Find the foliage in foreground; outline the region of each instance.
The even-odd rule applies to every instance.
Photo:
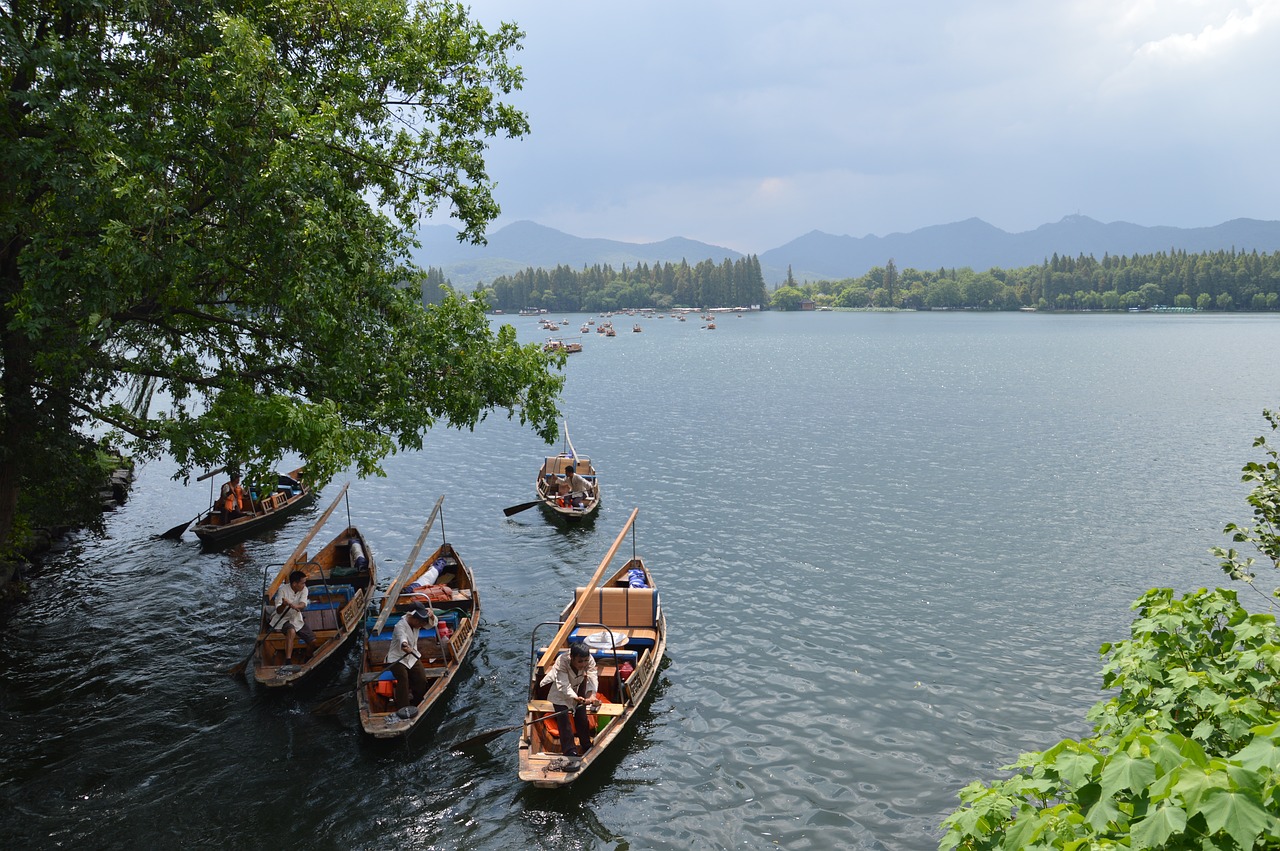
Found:
[[[1247,463],[1242,470],[1242,481],[1254,486],[1245,501],[1252,507],[1253,523],[1246,525],[1228,523],[1223,533],[1231,536],[1233,543],[1249,545],[1270,563],[1273,568],[1280,568],[1280,456],[1263,435],[1254,440],[1254,448],[1261,447],[1267,461]],[[1211,551],[1218,559],[1223,570],[1234,579],[1250,582],[1255,578],[1253,567],[1256,561],[1254,557],[1244,555],[1234,548],[1215,547]],[[1280,427],[1280,414],[1270,410],[1264,410],[1263,415],[1274,433]],[[1276,589],[1272,596],[1280,596],[1280,589]]]
[[[1230,589],[1200,590],[1176,599],[1171,589],[1151,589],[1133,605],[1138,612],[1128,640],[1104,646],[1103,687],[1119,691],[1089,711],[1095,734],[1079,741],[1065,740],[1045,752],[1022,754],[1010,778],[989,785],[975,781],[960,792],[962,807],[945,820],[941,849],[1245,849],[1280,848],[1280,685],[1280,631],[1273,615],[1249,614]]]
[[[96,436],[111,428],[122,449],[141,460],[169,454],[180,472],[252,460],[265,468],[287,454],[302,455],[317,486],[349,465],[368,476],[389,452],[420,447],[424,432],[438,423],[471,428],[492,409],[505,408],[552,441],[562,378],[536,346],[520,346],[511,328],[491,331],[482,304],[455,297],[424,311],[420,297],[421,272],[408,266],[410,236],[420,218],[442,207],[462,221],[464,237],[478,239],[499,211],[483,156],[490,137],[526,134],[527,118],[501,98],[521,86],[524,74],[509,61],[523,34],[509,23],[487,32],[457,3],[406,0],[179,0],[158,4],[108,0],[0,3],[0,324],[0,544],[46,509],[34,495],[65,511],[95,476]]]

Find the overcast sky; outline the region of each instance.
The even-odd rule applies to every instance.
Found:
[[[745,252],[765,252],[814,229],[844,236],[884,235],[977,217],[1009,232],[1022,232],[1071,214],[1144,225],[1207,226],[1238,217],[1280,220],[1280,0],[731,0],[487,0],[470,4],[481,22],[514,21],[525,31],[524,49],[514,57],[527,73],[526,85],[512,100],[529,115],[533,132],[521,141],[495,140],[488,157],[503,214],[491,229],[525,218],[579,236],[648,243],[680,235]]]

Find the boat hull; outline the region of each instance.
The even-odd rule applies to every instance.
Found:
[[[281,489],[256,505],[254,514],[238,518],[227,524],[223,524],[219,511],[211,510],[198,519],[192,530],[206,549],[222,548],[242,541],[264,531],[280,526],[289,518],[314,501],[317,494],[302,480],[299,492],[286,494]],[[298,480],[301,470],[294,470],[289,477]]]
[[[599,708],[592,747],[575,762],[564,757],[559,750],[559,742],[544,719],[553,711],[539,682],[546,670],[536,664],[530,682],[531,698],[526,706],[525,723],[518,746],[519,779],[539,788],[559,788],[572,784],[591,768],[630,726],[652,690],[666,649],[666,622],[651,575],[640,558],[632,559],[597,589],[580,589],[561,616],[563,621],[584,593],[589,598],[573,618],[575,624],[569,640],[599,633],[609,634],[613,643],[627,635],[626,644],[604,650],[597,660],[601,693],[607,701]],[[649,588],[643,589],[621,610],[615,605],[619,598],[629,599],[627,580],[632,568],[641,570]],[[623,660],[635,667],[625,681],[620,675]],[[590,598],[593,593],[601,590],[598,607]]]
[[[457,612],[456,619],[441,615],[451,626],[449,637],[442,641],[436,629],[420,631],[418,647],[428,675],[428,688],[422,699],[414,705],[407,718],[395,712],[388,681],[380,678],[389,670],[384,661],[390,641],[391,628],[389,623],[377,637],[367,631],[362,648],[359,687],[356,693],[358,714],[363,731],[374,738],[395,738],[410,734],[444,695],[457,677],[471,650],[480,619],[480,599],[473,575],[450,544],[444,543],[421,563],[405,584],[406,588],[393,600],[384,597],[383,607],[392,606],[394,611],[402,611],[418,601],[442,612]],[[449,581],[413,588],[439,559],[446,563],[438,577]]]
[[[265,593],[263,617],[253,658],[253,675],[256,682],[268,688],[286,687],[300,682],[341,651],[361,627],[376,580],[376,568],[371,551],[359,530],[353,526],[345,529],[309,560],[305,552],[295,554],[283,566]],[[311,603],[302,615],[317,637],[317,647],[309,655],[300,639],[295,641],[294,653],[302,656],[297,663],[286,663],[284,652],[287,641],[281,632],[268,629],[268,612],[276,591],[294,569],[306,572]],[[365,560],[360,564],[353,542],[357,542]]]

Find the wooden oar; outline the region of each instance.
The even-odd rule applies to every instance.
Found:
[[[248,655],[239,663],[227,669],[227,675],[235,677],[241,675],[245,670],[248,664],[259,649],[267,636],[282,623],[287,615],[287,612],[277,612],[267,627],[256,640]]]
[[[311,710],[311,714],[330,714],[342,705],[346,697],[363,687],[379,679],[387,670],[391,670],[391,666],[387,666],[383,671],[368,673],[360,676],[359,681],[354,685],[345,689],[341,692],[319,704]],[[421,662],[421,655],[411,649],[410,653],[414,656],[416,662]]]
[[[504,515],[509,517],[513,515],[524,511],[537,505],[542,504],[544,500],[539,499],[534,501],[529,502],[510,507],[503,510]]]
[[[536,719],[530,722],[493,729],[454,744],[450,746],[450,750],[456,751],[463,750],[484,745],[500,736],[512,731],[521,730],[534,724],[562,715],[565,715],[574,710],[565,709]]]
[[[638,508],[635,508],[621,531],[589,582],[586,587],[587,591],[576,601],[571,609],[566,615],[563,623],[538,663],[539,667],[545,668],[554,661],[561,644],[574,629],[578,613],[590,595],[590,591],[596,587],[608,566],[632,525],[638,513]]]
[[[380,678],[384,672],[379,671],[362,675],[356,685],[345,688],[338,694],[325,700],[310,710],[311,714],[331,714],[340,708],[350,694]]]
[[[402,570],[388,590],[380,613],[370,634],[376,634],[380,633],[393,609],[395,602],[408,579],[411,572],[416,565],[416,558],[437,517],[440,513],[444,498],[443,494],[437,501],[424,526]]]
[[[179,540],[183,534],[190,525],[201,517],[204,512],[200,512],[195,517],[176,526],[155,537],[161,539]]]

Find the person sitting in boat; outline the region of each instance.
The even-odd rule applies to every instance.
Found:
[[[594,697],[598,688],[598,673],[596,663],[583,643],[571,643],[567,653],[561,653],[540,683],[551,687],[547,696],[556,713],[561,714],[558,724],[561,752],[567,757],[577,757],[586,752],[592,745],[591,730],[587,716],[587,708],[597,709],[600,704]],[[572,715],[573,723],[569,724],[564,716]],[[577,746],[574,741],[576,730]]]
[[[394,701],[396,710],[420,703],[428,688],[428,679],[418,651],[419,629],[435,627],[437,620],[433,611],[419,602],[413,606],[395,626],[386,660],[388,668],[393,671],[396,680]]]
[[[223,485],[220,494],[220,508],[224,525],[235,519],[248,514],[248,501],[245,493],[240,483],[241,478],[239,472],[230,473],[230,481]]]
[[[574,507],[582,507],[587,497],[594,494],[595,486],[583,477],[577,474],[574,464],[565,467],[565,477],[562,483],[562,489],[567,495],[569,500]]]
[[[285,664],[293,664],[292,657],[296,638],[300,636],[309,650],[314,651],[316,640],[314,634],[306,624],[302,612],[309,605],[309,593],[306,584],[306,574],[300,570],[295,570],[290,573],[287,584],[282,584],[276,592],[273,602],[275,613],[273,620],[273,629],[280,631],[286,636]]]

